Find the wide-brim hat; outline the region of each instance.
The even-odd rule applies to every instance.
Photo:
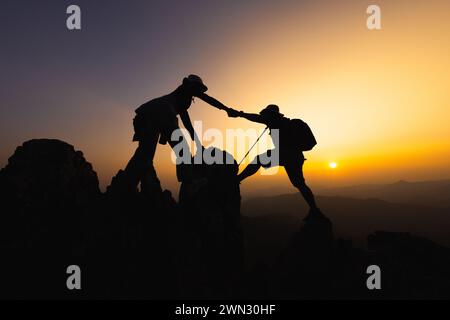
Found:
[[[199,76],[192,74],[185,78],[185,81],[187,81],[187,82],[198,87],[198,88],[201,92],[205,92],[209,89],[208,88],[204,83],[202,79]]]
[[[284,115],[280,113],[278,105],[270,104],[262,110],[260,111],[260,115],[265,115],[274,116],[274,115],[278,116],[282,116]]]

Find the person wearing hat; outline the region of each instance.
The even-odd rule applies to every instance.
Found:
[[[172,141],[171,137],[173,132],[179,128],[178,120],[177,116],[179,116],[184,126],[189,133],[192,140],[201,148],[201,143],[195,132],[188,113],[188,110],[194,98],[208,90],[199,76],[195,75],[190,75],[182,80],[182,84],[169,94],[149,101],[135,110],[136,115],[133,121],[134,131],[133,141],[137,141],[139,144],[134,154],[128,163],[123,174],[127,180],[127,188],[135,191],[140,182],[142,192],[146,192],[161,191],[161,186],[153,165],[153,160],[158,142],[162,144],[169,143],[172,149],[180,143],[186,144],[180,150],[189,150],[187,142],[183,137],[178,141]]]
[[[303,220],[308,220],[311,218],[325,217],[317,206],[314,195],[306,183],[303,173],[303,165],[306,159],[304,157],[303,152],[292,143],[295,138],[290,135],[289,126],[291,120],[280,113],[278,106],[273,104],[267,106],[258,114],[253,114],[235,110],[224,105],[220,102],[204,93],[202,93],[199,98],[221,110],[225,110],[230,117],[241,117],[254,122],[264,124],[270,129],[270,133],[273,137],[274,130],[278,130],[278,139],[273,140],[275,148],[257,156],[238,176],[239,182],[255,174],[262,167],[267,168],[277,166],[282,166],[284,167],[291,182],[300,192],[310,208],[309,215]],[[274,159],[273,155],[278,155],[278,159]]]

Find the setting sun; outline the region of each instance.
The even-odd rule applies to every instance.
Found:
[[[329,166],[331,169],[336,169],[338,165],[337,164],[336,162],[331,162],[330,161]]]

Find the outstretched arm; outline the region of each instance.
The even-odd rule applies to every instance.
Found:
[[[262,118],[261,115],[257,114],[246,113],[244,112],[235,110],[226,106],[216,99],[204,93],[201,94],[197,96],[207,103],[221,110],[225,110],[231,118],[232,117],[242,117],[250,121],[260,123],[265,123]]]
[[[266,124],[262,116],[258,114],[246,113],[242,111],[238,111],[237,114],[238,117],[241,117],[246,119],[250,121],[259,123]]]
[[[188,113],[187,110],[185,110],[179,114],[184,126],[189,133],[191,138],[195,143],[197,147],[198,148],[202,148],[202,146],[201,142],[198,137],[194,129]]]
[[[204,93],[202,93],[198,95],[198,99],[199,97],[200,99],[214,107],[220,109],[218,110],[223,110],[227,111],[231,108],[229,108],[216,99]]]

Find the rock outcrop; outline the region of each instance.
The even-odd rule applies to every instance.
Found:
[[[294,234],[289,244],[281,254],[278,262],[276,263],[274,271],[275,279],[275,285],[278,289],[276,295],[285,298],[318,298],[323,297],[325,293],[329,293],[328,289],[331,282],[333,253],[334,251],[334,239],[331,221],[324,216],[310,219],[303,223],[298,232]]]
[[[2,286],[1,295],[11,297],[60,297],[57,293],[60,286],[57,276],[76,260],[80,260],[88,246],[87,237],[91,210],[100,197],[97,175],[80,151],[76,151],[70,144],[57,140],[40,139],[26,142],[16,150],[5,168],[0,171],[0,180],[1,200],[3,208],[0,218],[0,245],[2,256],[1,272],[7,279]]]
[[[239,285],[243,269],[243,243],[240,218],[240,195],[239,184],[236,178],[238,167],[231,155],[217,149],[210,149],[206,152],[215,153],[217,157],[229,158],[222,164],[201,164],[183,165],[177,172],[186,178],[181,185],[178,204],[167,191],[155,192],[148,194],[122,186],[127,180],[121,170],[113,180],[114,188],[109,188],[105,199],[108,212],[121,222],[115,223],[117,231],[123,239],[127,239],[124,244],[117,243],[111,247],[125,247],[120,254],[127,255],[126,261],[135,260],[131,265],[125,261],[117,272],[126,276],[126,285],[117,293],[120,297],[125,292],[129,292],[131,297],[164,298],[224,298],[235,297],[240,294]],[[106,256],[102,261],[109,260]],[[130,267],[133,271],[127,272]]]
[[[98,178],[90,163],[86,161],[81,151],[75,151],[74,147],[60,140],[40,139],[27,141],[21,146],[17,148],[15,152],[9,159],[7,166],[0,171],[1,188],[20,203],[26,204],[33,207],[51,205],[85,205],[100,194]]]
[[[229,159],[223,164],[200,164],[184,166],[179,173],[186,178],[180,188],[179,201],[176,202],[169,191],[159,191],[148,194],[120,187],[121,177],[114,179],[119,192],[99,193],[97,174],[81,153],[68,144],[57,140],[32,140],[20,146],[9,160],[8,165],[0,171],[0,193],[3,209],[0,218],[0,249],[2,254],[0,298],[40,298],[75,299],[79,298],[152,299],[240,298],[309,299],[450,298],[450,249],[438,245],[428,240],[405,233],[376,232],[368,237],[368,249],[354,248],[350,240],[334,239],[332,222],[324,217],[310,219],[299,225],[295,234],[280,247],[278,256],[254,269],[244,265],[244,245],[240,209],[241,201],[239,184],[236,178],[238,167],[231,155],[218,149],[205,150],[216,158]],[[82,291],[71,291],[66,289],[67,267],[74,264],[82,267]],[[382,271],[382,291],[371,291],[366,288],[367,268],[371,264],[379,265]],[[264,228],[252,233],[253,238],[266,239],[267,235]]]
[[[231,154],[215,148],[205,149],[206,153],[213,155],[215,159],[221,159],[221,164],[195,164],[188,168],[191,179],[183,182],[180,189],[180,207],[183,213],[184,224],[191,235],[195,237],[199,247],[195,260],[202,265],[202,281],[209,283],[208,294],[218,297],[236,297],[239,293],[239,286],[243,270],[243,243],[240,208],[241,202],[239,183],[237,179],[238,166]],[[185,274],[184,279],[197,279]],[[185,253],[191,250],[186,248]]]

